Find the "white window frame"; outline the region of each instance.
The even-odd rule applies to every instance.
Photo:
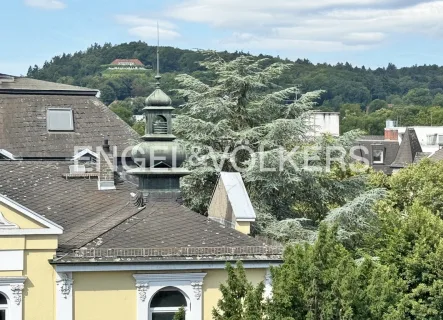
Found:
[[[75,131],[74,124],[74,116],[72,108],[48,108],[47,111],[47,128],[48,132],[73,132]],[[70,112],[70,124],[71,128],[67,129],[51,129],[50,126],[50,112],[53,111],[63,111]]]
[[[203,309],[202,298],[203,294],[202,290],[203,280],[207,273],[176,273],[174,274],[134,274],[133,276],[136,281],[135,285],[138,291],[137,298],[137,320],[152,320],[152,312],[155,311],[174,312],[178,311],[178,308],[150,308],[151,302],[156,293],[165,288],[172,287],[176,289],[182,293],[187,301],[186,314],[186,320],[203,320]]]
[[[23,320],[22,292],[24,288],[24,283],[27,277],[0,277],[0,293],[6,297],[7,301],[7,306],[2,305],[0,308],[3,310],[6,310],[6,320]]]
[[[178,312],[181,306],[173,307],[150,307],[149,305],[149,320],[152,320],[152,317],[153,313],[174,313]],[[174,287],[170,287],[170,288],[175,289],[181,293],[184,297],[186,300],[186,307],[184,307],[185,312],[187,313],[189,309],[188,307],[190,303],[190,299],[180,290]],[[151,299],[150,304],[151,306],[152,299],[153,297],[154,299],[155,293],[154,295]],[[159,292],[158,290],[157,293]]]
[[[8,320],[9,320],[9,316],[8,307],[10,302],[7,297],[6,295],[1,292],[0,291],[0,295],[3,295],[6,299],[6,304],[0,304],[0,312],[3,311],[5,311],[5,317],[6,315],[5,319]]]
[[[381,153],[380,160],[376,161],[374,159],[374,154],[372,154],[373,165],[374,164],[383,164],[384,162],[384,151],[379,149],[376,149],[371,152],[374,153],[374,151],[380,151]]]

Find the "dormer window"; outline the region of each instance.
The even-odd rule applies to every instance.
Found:
[[[65,132],[74,131],[73,112],[71,108],[49,108],[47,111],[47,125],[48,131],[61,132]]]
[[[383,164],[384,162],[384,154],[383,150],[373,150],[372,155],[372,159],[374,164]]]
[[[153,133],[156,134],[167,134],[168,132],[167,119],[164,117],[160,115],[159,115],[155,117],[153,124]]]

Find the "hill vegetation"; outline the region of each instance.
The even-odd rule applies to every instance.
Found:
[[[267,58],[268,65],[279,62],[290,64],[283,74],[275,83],[283,88],[298,86],[302,93],[318,90],[325,90],[317,102],[320,109],[328,111],[340,111],[342,118],[342,132],[357,128],[363,129],[370,134],[382,134],[385,120],[389,118],[399,121],[401,125],[443,125],[443,80],[443,66],[429,65],[397,68],[393,63],[384,68],[373,69],[353,66],[349,63],[327,64],[314,64],[304,58],[293,61],[265,55],[254,56],[240,52],[230,53],[221,51],[218,56],[226,61],[231,61],[243,54],[255,59]],[[36,65],[28,69],[28,76],[38,79],[95,88],[101,90],[101,99],[108,105],[115,101],[113,107],[117,112],[131,124],[132,118],[127,111],[124,116],[118,112],[125,109],[132,114],[139,114],[141,110],[139,103],[134,103],[132,99],[138,97],[146,97],[154,90],[154,70],[108,70],[108,65],[115,59],[136,58],[149,67],[156,64],[156,48],[139,41],[114,45],[107,43],[103,45],[95,44],[84,51],[56,56],[40,67]],[[203,52],[161,46],[162,87],[172,98],[176,107],[186,102],[175,93],[178,85],[175,79],[178,74],[186,73],[210,85],[215,77],[199,63],[205,59]]]

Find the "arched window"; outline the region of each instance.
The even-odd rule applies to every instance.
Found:
[[[6,320],[8,306],[8,302],[6,297],[1,293],[0,294],[0,320]]]
[[[167,287],[157,292],[152,299],[149,308],[150,320],[173,320],[175,314],[179,311],[180,307],[184,307],[186,312],[187,306],[187,301],[184,295],[180,291],[173,287]]]
[[[157,115],[154,120],[153,123],[153,133],[156,134],[167,134],[168,132],[168,127],[166,118],[160,115]]]

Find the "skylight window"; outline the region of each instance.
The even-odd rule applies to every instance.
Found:
[[[72,109],[68,108],[49,108],[47,114],[47,123],[48,131],[74,131],[74,127],[73,114]]]

